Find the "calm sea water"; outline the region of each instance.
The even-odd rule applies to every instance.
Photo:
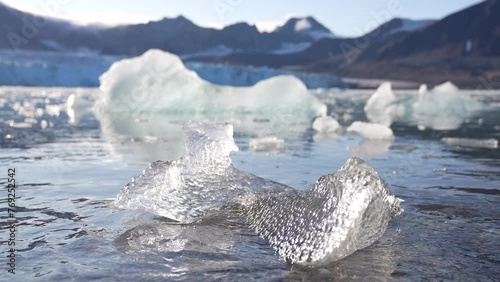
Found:
[[[488,138],[500,139],[500,92],[464,92],[464,94],[488,105],[487,109],[466,121],[459,129],[450,131],[419,130],[414,126],[396,123],[392,127],[396,136],[395,141],[368,141],[353,134],[320,135],[308,126],[302,131],[285,136],[285,150],[270,154],[249,150],[249,142],[258,133],[236,131],[235,140],[241,151],[231,155],[234,165],[243,170],[300,189],[307,189],[319,176],[336,171],[351,155],[360,155],[371,164],[388,183],[395,194],[404,200],[404,213],[392,221],[383,237],[373,245],[342,260],[323,267],[307,268],[288,264],[276,255],[271,247],[240,221],[236,211],[226,211],[198,224],[182,225],[148,214],[132,211],[118,210],[111,205],[114,198],[131,177],[138,175],[150,162],[177,154],[171,140],[145,136],[114,138],[107,134],[89,108],[99,90],[68,88],[5,88],[0,88],[0,133],[1,185],[6,188],[8,168],[16,169],[16,275],[8,273],[8,215],[7,190],[2,188],[0,199],[1,278],[7,281],[86,281],[92,279],[104,281],[248,281],[354,280],[375,281],[398,280],[426,280],[498,281],[500,273],[500,150],[496,148],[477,148],[446,145],[440,141],[443,137]],[[363,106],[372,91],[355,91],[336,92],[332,90],[313,93],[329,106],[329,112],[345,126],[356,120],[364,120]],[[81,100],[81,108],[68,107],[67,100],[73,94]]]

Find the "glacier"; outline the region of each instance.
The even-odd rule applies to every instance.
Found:
[[[212,215],[220,216],[222,211],[237,212],[258,235],[266,239],[282,258],[292,263],[307,265],[322,265],[345,257],[360,249],[365,248],[380,238],[385,231],[390,220],[401,213],[400,200],[393,195],[387,184],[372,167],[360,158],[350,158],[343,167],[335,173],[320,177],[308,191],[299,191],[279,183],[264,179],[237,169],[231,164],[230,153],[238,150],[232,137],[233,129],[231,124],[211,124],[190,121],[183,124],[186,137],[186,155],[175,161],[158,161],[150,164],[148,168],[126,185],[116,198],[115,204],[118,208],[147,211],[185,224],[189,224],[202,221]]]
[[[88,52],[73,53],[69,52],[16,51],[0,50],[0,85],[19,86],[75,87],[100,87],[99,76],[106,72],[112,64],[126,58],[125,56],[111,56]],[[336,87],[345,88],[345,85],[339,77],[332,75],[277,70],[266,67],[255,68],[250,66],[234,66],[191,62],[186,63],[187,68],[193,70],[202,78],[216,84],[236,86],[251,86],[267,78],[280,75],[292,75],[301,80],[309,88],[325,88]],[[212,55],[223,55],[229,51],[223,45],[213,50],[207,50],[198,54],[184,55],[181,59],[192,60],[200,56]]]
[[[250,86],[254,85],[260,81],[273,77],[281,75],[290,75],[299,79],[305,84],[308,89],[325,88],[331,88],[335,87],[340,88],[344,88],[347,86],[343,82],[340,77],[328,74],[315,73],[311,73],[273,69],[266,66],[261,67],[243,66],[233,66],[221,64],[212,64],[192,62],[187,62],[186,67],[194,71],[203,79],[216,84],[235,86]]]
[[[462,95],[457,87],[452,82],[446,82],[429,90],[426,85],[421,85],[420,89],[413,95],[406,97],[396,97],[392,91],[391,82],[383,82],[369,99],[364,108],[365,113],[368,119],[373,122],[389,126],[394,122],[398,122],[417,126],[421,129],[430,128],[437,130],[452,130],[457,128],[468,118],[472,116],[483,108],[483,105]]]

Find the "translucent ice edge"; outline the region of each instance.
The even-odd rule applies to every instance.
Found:
[[[207,124],[199,122],[188,122],[183,125],[186,135],[186,155],[179,160],[166,162],[158,161],[153,163],[140,175],[127,184],[117,197],[115,203],[118,208],[143,210],[187,224],[194,222],[230,207],[238,207],[243,217],[260,236],[268,240],[281,257],[292,263],[318,265],[337,260],[347,256],[358,250],[366,247],[378,240],[386,230],[389,220],[403,211],[400,207],[400,200],[393,195],[389,187],[373,168],[360,158],[350,158],[341,169],[334,173],[320,177],[308,191],[299,191],[278,183],[264,179],[237,169],[231,164],[230,153],[238,150],[232,137],[232,126],[227,124]]]
[[[450,130],[458,128],[465,120],[476,112],[482,109],[483,105],[473,100],[463,96],[458,88],[452,82],[447,82],[428,90],[426,85],[422,85],[418,91],[414,95],[404,99],[397,98],[394,94],[390,82],[383,82],[369,99],[364,108],[367,118],[374,123],[378,123],[389,126],[394,122],[400,122],[408,124],[416,125],[420,128],[430,128],[438,130]]]

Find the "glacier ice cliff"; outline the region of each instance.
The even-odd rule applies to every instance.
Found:
[[[137,177],[133,178],[118,195],[115,201],[117,208],[143,210],[187,224],[199,221],[225,209],[236,208],[241,213],[241,217],[262,237],[268,240],[271,246],[275,248],[280,256],[292,263],[311,265],[323,264],[340,259],[375,242],[385,231],[390,219],[401,213],[400,200],[393,195],[387,184],[372,167],[360,158],[350,158],[343,167],[335,173],[320,177],[308,191],[299,191],[281,184],[239,170],[231,164],[230,153],[238,150],[232,137],[232,126],[227,124],[208,124],[200,122],[188,122],[183,124],[186,135],[186,154],[179,160],[166,162],[158,161],[153,163]]]
[[[291,75],[301,80],[309,89],[326,88],[331,88],[335,87],[342,88],[346,88],[346,86],[343,82],[340,77],[329,74],[317,73],[310,73],[295,71],[279,70],[267,67],[237,66],[218,64],[199,63],[193,62],[189,62],[185,64],[189,69],[193,70],[203,79],[216,84],[236,86],[250,86],[254,85],[260,81],[281,75]]]
[[[75,53],[30,51],[18,50],[14,51],[0,50],[0,85],[33,86],[64,87],[96,87],[100,86],[99,76],[108,70],[113,63],[125,58],[124,56],[108,56],[90,52]],[[237,66],[192,62],[186,63],[187,68],[193,70],[202,78],[215,84],[238,86],[251,86],[263,80],[280,75],[292,75],[298,78],[309,88],[327,88],[334,87],[345,88],[346,86],[339,77],[330,74],[310,73],[272,69],[267,67]],[[209,51],[197,55],[216,55]]]

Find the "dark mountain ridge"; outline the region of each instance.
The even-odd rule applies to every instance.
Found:
[[[298,43],[312,43],[316,41],[319,33],[323,36],[333,36],[330,31],[310,16],[303,19],[292,18],[282,27],[271,33],[259,32],[255,26],[244,23],[237,23],[221,29],[206,28],[198,26],[183,16],[171,19],[165,18],[159,21],[153,21],[143,24],[123,25],[114,27],[92,26],[81,26],[60,20],[41,17],[13,9],[0,2],[0,33],[7,35],[0,38],[0,49],[17,49],[50,51],[73,50],[83,48],[97,51],[104,54],[123,55],[138,55],[152,48],[157,48],[180,55],[194,53],[222,46],[242,52],[268,52],[281,48],[283,44]],[[296,25],[298,21],[305,21],[309,26],[301,32],[291,32],[290,28]],[[313,37],[310,32],[316,32]]]

